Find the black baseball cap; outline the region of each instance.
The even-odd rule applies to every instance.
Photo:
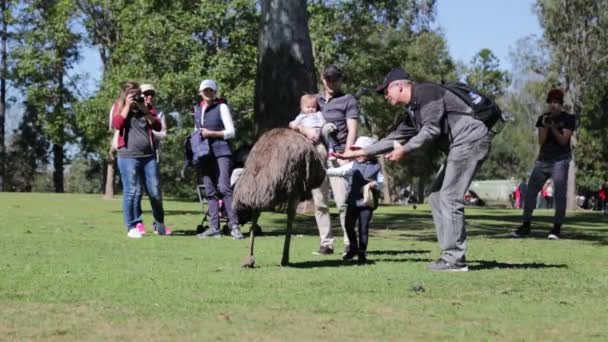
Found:
[[[341,79],[343,75],[341,69],[335,65],[334,64],[330,64],[324,68],[322,73],[322,77],[326,79],[328,78],[337,79]]]
[[[386,75],[383,81],[383,83],[376,88],[376,92],[380,94],[383,94],[387,86],[392,82],[398,80],[411,80],[411,78],[410,74],[406,71],[400,68],[392,68]]]

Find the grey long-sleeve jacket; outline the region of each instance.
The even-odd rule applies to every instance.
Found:
[[[387,136],[375,144],[364,149],[367,155],[376,155],[392,151],[394,140],[405,146],[406,152],[410,152],[436,139],[441,149],[447,152],[452,147],[474,142],[484,137],[488,132],[487,128],[483,122],[463,113],[471,113],[472,109],[460,98],[439,85],[431,83],[414,83],[412,87],[412,94],[408,112],[398,127]],[[450,113],[456,114],[460,112],[460,115],[446,115]]]

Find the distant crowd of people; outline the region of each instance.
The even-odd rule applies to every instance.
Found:
[[[431,186],[430,200],[434,222],[441,252],[439,258],[428,265],[429,269],[440,271],[467,271],[467,237],[464,212],[465,198],[472,180],[490,152],[493,133],[489,125],[475,116],[475,106],[444,85],[427,82],[415,82],[406,70],[393,68],[376,89],[392,105],[402,107],[405,111],[396,128],[381,140],[358,134],[359,111],[356,97],[342,91],[343,70],[334,65],[327,65],[319,76],[324,88],[317,94],[303,94],[300,100],[300,112],[288,126],[307,137],[327,163],[327,179],[312,195],[320,243],[314,254],[325,256],[334,254],[335,238],[332,232],[329,211],[329,188],[331,188],[343,232],[343,259],[366,261],[370,224],[384,181],[381,167],[376,157],[383,154],[388,162],[399,162],[406,159],[413,151],[431,142],[448,155]],[[116,151],[123,189],[122,209],[125,228],[129,238],[140,238],[146,234],[141,208],[143,190],[147,192],[152,207],[153,231],[159,235],[169,235],[173,232],[165,225],[159,173],[160,143],[167,133],[166,123],[161,112],[155,106],[156,89],[151,85],[126,81],[111,110],[111,125],[116,131],[113,147]],[[237,135],[229,106],[218,96],[219,86],[214,80],[202,80],[198,89],[201,101],[193,108],[195,125],[188,141],[190,163],[196,166],[202,175],[210,220],[208,229],[198,234],[199,238],[220,237],[220,211],[225,210],[231,237],[242,240],[238,216],[232,207],[233,169],[233,151],[230,141]],[[540,116],[537,122],[540,150],[528,183],[522,182],[516,191],[516,206],[524,209],[522,226],[512,233],[512,237],[524,237],[530,235],[533,210],[538,207],[536,194],[540,192],[547,208],[556,207],[555,220],[548,238],[555,239],[560,237],[565,211],[565,197],[568,167],[571,157],[570,138],[575,128],[574,116],[562,111],[564,92],[554,88],[547,96],[548,111]],[[482,98],[479,94],[470,92],[473,102]]]

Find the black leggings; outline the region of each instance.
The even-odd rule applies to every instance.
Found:
[[[353,205],[348,205],[346,210],[345,225],[345,229],[350,242],[350,246],[351,250],[357,250],[361,253],[367,250],[369,231],[369,224],[371,220],[373,212],[373,209],[368,207],[357,207]],[[359,242],[357,245],[357,235],[355,229],[356,222],[358,221]]]

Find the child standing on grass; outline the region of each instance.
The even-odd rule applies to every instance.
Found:
[[[329,159],[335,159],[333,153],[335,152],[334,148],[336,144],[335,133],[337,129],[334,124],[326,122],[319,108],[316,96],[308,94],[304,94],[300,100],[300,109],[301,111],[295,119],[289,123],[289,128],[293,129],[303,134],[315,144],[322,142],[326,145]]]
[[[348,179],[348,186],[346,205],[345,229],[348,236],[350,245],[347,250],[343,255],[343,260],[350,260],[357,256],[359,262],[365,262],[369,231],[369,224],[371,220],[373,212],[377,206],[378,198],[377,193],[382,189],[384,178],[379,164],[376,158],[371,156],[362,156],[357,158],[353,161],[340,167],[327,169],[327,175],[330,177],[343,177]],[[357,139],[350,149],[364,149],[377,141],[370,137],[362,136]],[[374,194],[372,202],[363,194],[369,190],[365,188],[369,186]],[[355,230],[355,226],[358,222],[359,241]]]

